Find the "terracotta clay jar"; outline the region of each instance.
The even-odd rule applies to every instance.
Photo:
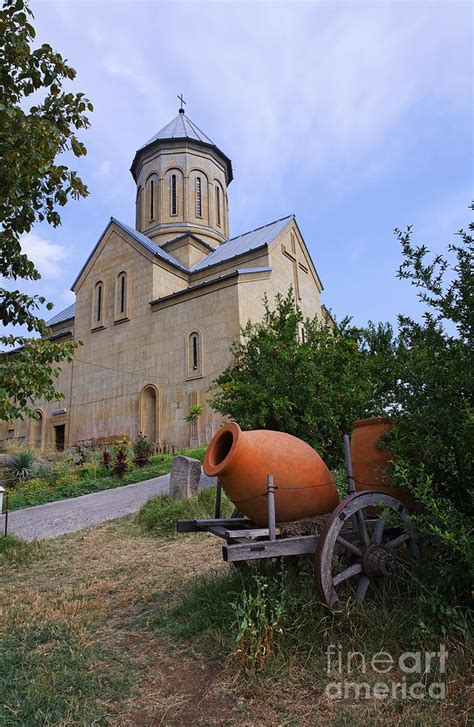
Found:
[[[378,418],[359,420],[355,422],[351,439],[351,454],[353,474],[355,485],[357,491],[376,490],[391,494],[398,498],[410,511],[419,511],[419,505],[402,489],[394,485],[389,473],[391,462],[393,455],[389,449],[380,449],[377,444],[381,437],[391,429],[391,424],[387,418]]]
[[[212,439],[208,446],[204,460],[204,470],[207,475],[218,477],[228,497],[241,512],[260,526],[267,526],[267,475],[271,474],[274,478],[276,522],[284,522],[328,513],[337,506],[339,499],[334,479],[329,470],[316,451],[303,441],[289,434],[267,430],[242,431],[237,423],[229,423],[221,428]]]

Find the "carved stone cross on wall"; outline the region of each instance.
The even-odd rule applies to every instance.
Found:
[[[299,272],[300,270],[307,274],[310,272],[305,264],[304,265],[305,259],[300,255],[301,251],[295,235],[291,233],[290,249],[284,244],[282,244],[282,252],[293,264],[294,289],[295,299],[296,301],[301,300],[299,277]]]

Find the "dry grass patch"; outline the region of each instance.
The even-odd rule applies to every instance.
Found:
[[[219,565],[219,550],[210,539],[192,538],[197,548],[187,539],[157,541],[138,532],[130,518],[50,541],[39,560],[19,562],[5,566],[0,575],[3,587],[0,596],[1,624],[2,693],[6,695],[6,702],[0,713],[0,724],[90,724],[94,718],[114,724],[119,704],[133,689],[131,675],[146,682],[145,673],[163,649],[158,639],[142,631],[139,621],[163,591],[176,589],[188,579]]]
[[[282,649],[259,676],[244,675],[235,656],[235,630],[230,603],[242,589],[239,572],[222,562],[220,543],[211,537],[193,535],[170,539],[149,537],[130,517],[48,542],[38,557],[1,568],[2,590],[0,595],[2,644],[0,656],[5,704],[0,714],[0,725],[60,725],[175,726],[183,724],[241,726],[308,725],[430,725],[467,724],[465,660],[460,646],[459,665],[450,671],[449,696],[445,703],[367,700],[359,702],[333,702],[325,698],[324,645],[344,638],[373,647],[376,619],[385,619],[387,635],[400,627],[395,613],[388,609],[382,614],[370,607],[347,622],[333,620],[314,607],[314,627],[304,635],[308,649],[295,648],[295,642],[282,643]]]

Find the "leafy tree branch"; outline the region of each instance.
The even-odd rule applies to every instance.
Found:
[[[45,221],[56,227],[62,222],[58,209],[72,199],[80,199],[88,194],[87,188],[76,172],[57,162],[57,156],[70,151],[76,158],[86,154],[86,149],[76,133],[89,126],[87,112],[92,111],[92,105],[82,92],[74,93],[64,89],[64,84],[74,80],[77,72],[47,43],[33,49],[36,34],[32,23],[33,15],[25,0],[5,0],[0,15],[0,273],[5,280],[38,280],[40,275],[34,264],[22,250],[20,237],[31,231],[35,223]],[[23,336],[3,335],[0,339],[1,346],[15,346],[18,350],[13,354],[0,354],[0,397],[15,402],[0,408],[0,417],[31,415],[27,402],[35,398],[56,399],[60,396],[54,390],[55,366],[62,360],[70,360],[76,343],[53,343],[44,340],[40,345]],[[3,325],[25,325],[29,333],[47,336],[48,330],[38,311],[44,303],[49,311],[53,306],[42,297],[0,287],[0,319]],[[38,371],[31,360],[33,355],[39,355],[42,369]]]

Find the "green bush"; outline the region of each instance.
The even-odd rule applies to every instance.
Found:
[[[397,482],[411,493],[423,507],[423,512],[409,517],[409,522],[413,523],[419,534],[422,548],[420,562],[412,564],[412,569],[424,587],[420,593],[420,599],[423,603],[428,619],[421,622],[424,628],[430,630],[437,629],[446,630],[448,626],[451,631],[463,629],[464,619],[461,607],[470,608],[472,601],[472,585],[474,581],[474,550],[472,518],[468,513],[455,505],[451,499],[438,495],[433,484],[433,477],[425,472],[424,465],[419,465],[417,470],[400,459],[394,462],[394,472]]]
[[[146,502],[139,511],[136,517],[138,523],[146,530],[156,536],[170,536],[176,533],[176,519],[188,519],[214,517],[215,507],[215,488],[206,488],[199,491],[197,499],[190,499],[174,500],[168,495],[161,495]],[[234,507],[222,492],[221,509],[223,517],[229,517]]]
[[[386,442],[394,454],[394,474],[397,482],[423,504],[424,513],[413,518],[420,533],[423,549],[428,556],[423,562],[422,575],[431,592],[426,604],[431,605],[432,616],[452,621],[452,608],[459,604],[472,605],[471,586],[474,580],[473,491],[474,470],[472,452],[474,415],[473,411],[474,385],[473,329],[474,325],[474,237],[461,230],[458,234],[460,243],[449,245],[447,255],[439,254],[429,261],[427,246],[413,246],[409,227],[405,232],[396,231],[403,253],[403,261],[397,277],[407,280],[417,288],[419,297],[425,308],[421,322],[407,316],[399,316],[399,332],[391,356],[392,377],[388,382],[387,393],[393,412],[391,417],[393,428],[386,438]]]
[[[264,298],[265,313],[262,321],[254,324],[249,322],[241,331],[241,338],[232,347],[234,362],[215,381],[215,393],[210,403],[214,409],[238,422],[243,429],[270,429],[289,433],[305,441],[316,449],[331,469],[344,464],[343,435],[351,431],[354,419],[383,414],[383,403],[378,395],[379,387],[379,374],[370,349],[374,346],[383,349],[392,336],[390,326],[373,326],[366,330],[353,326],[347,317],[337,327],[322,323],[319,318],[305,319],[296,305],[291,289],[286,297],[277,294],[275,309],[271,309],[268,299]]]

